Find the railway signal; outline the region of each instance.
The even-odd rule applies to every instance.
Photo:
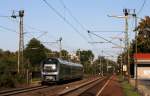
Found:
[[[125,48],[126,50],[125,51],[127,52],[127,56],[128,60],[126,61],[128,61],[127,66],[128,64],[128,69],[127,67],[128,71],[128,82],[130,82],[130,63],[129,59],[130,61],[129,50],[129,43],[128,30],[128,22],[129,14],[130,10],[128,9],[123,9],[124,16],[112,16],[108,15],[108,17],[122,18],[126,19],[125,20]]]
[[[19,10],[19,14],[17,15],[16,16],[14,10],[11,17],[16,19],[18,16],[20,18],[19,25],[19,32],[20,30],[19,35],[19,43],[18,56],[18,61],[17,72],[20,73],[20,65],[21,63],[23,67],[23,60],[24,62],[23,57],[24,43],[24,39],[23,26],[23,20],[24,14],[24,10]]]

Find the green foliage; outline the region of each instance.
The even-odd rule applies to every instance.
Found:
[[[117,69],[117,64],[113,61],[108,59],[103,56],[99,56],[94,62],[93,66],[95,73],[101,73],[102,70],[104,74],[111,74],[115,71],[114,68]],[[107,71],[107,64],[109,67]],[[101,69],[101,67],[102,67],[102,68]]]
[[[20,75],[15,74],[17,75],[15,75],[10,72],[5,73],[1,74],[0,83],[0,87],[16,87],[17,84],[21,84],[25,83],[25,78],[24,78]]]
[[[138,27],[134,30],[137,31],[138,35],[137,33],[138,36],[137,37],[137,52],[140,53],[150,53],[150,17],[148,16],[147,15],[144,19],[140,19],[142,20],[140,21]],[[131,43],[130,50],[129,48],[130,52],[129,51],[130,55],[130,64],[133,64],[134,63],[134,59],[133,57],[136,52],[135,51],[136,46],[136,42],[134,39]],[[123,57],[122,62],[123,60],[123,64],[127,64],[127,52],[124,52],[118,56],[118,64],[121,64],[121,60],[120,57]],[[120,68],[118,69],[121,69],[121,65]]]
[[[80,57],[80,63],[83,64],[84,68],[84,72],[90,74],[88,73],[92,73],[92,69],[93,70],[91,66],[91,62],[92,64],[91,60],[92,62],[94,58],[94,55],[91,50],[85,50],[81,51],[79,49],[76,53],[77,56]]]
[[[137,52],[140,53],[149,53],[150,51],[150,17],[148,16],[146,16],[144,20],[143,18],[140,23],[139,21],[139,24],[136,30],[138,32],[137,41]],[[132,57],[135,52],[135,45],[136,41],[134,39],[131,44],[130,53]]]
[[[91,50],[84,50],[82,51],[77,51],[76,54],[78,57],[80,54],[80,59],[81,63],[83,63],[87,61],[90,61],[94,59],[94,55]]]
[[[14,81],[15,79],[15,84],[21,84],[26,83],[26,78],[21,74],[16,74],[16,75],[12,77],[15,77]]]
[[[15,78],[9,73],[6,74],[6,73],[2,74],[1,73],[0,82],[0,87],[15,87]]]
[[[25,76],[21,74],[17,74],[17,51],[16,53],[8,51],[3,51],[1,48],[0,50],[0,87],[14,87],[18,84],[21,84],[25,82],[25,78],[22,76]]]
[[[121,86],[122,84],[123,91],[125,95],[126,96],[140,96],[135,90],[128,82],[129,81],[124,81],[122,76],[119,76],[119,80],[121,81]]]
[[[59,58],[60,55],[58,51],[48,51],[50,52],[45,52],[47,53],[47,57],[55,58]]]
[[[15,75],[11,72],[10,71],[6,71],[0,74],[1,75],[0,78],[0,87],[16,87],[17,84],[21,84],[25,83],[25,78],[22,77],[22,75],[16,74]]]
[[[33,39],[32,38],[28,44],[27,43],[27,48],[26,46],[24,53],[25,51],[25,57],[29,59],[30,62],[33,67],[37,66],[41,66],[40,65],[41,60],[45,59],[47,56],[45,51],[47,51],[49,50],[45,48],[43,44],[39,43],[41,42],[34,38]]]
[[[148,16],[146,16],[144,20],[143,18],[140,23],[139,21],[139,24],[136,30],[137,32],[138,30],[137,44],[137,49],[138,53],[149,53],[150,51],[150,17]],[[131,49],[130,47],[131,52],[129,53],[134,54],[135,52],[135,43],[136,43],[134,39],[131,44]]]
[[[16,57],[17,59],[16,53],[15,53],[8,51],[3,51],[1,48],[0,51],[0,87],[5,87],[3,86],[8,87],[14,87],[15,85],[15,79],[11,73],[11,72],[15,70],[16,66],[16,60],[17,62]]]
[[[69,59],[69,53],[65,50],[61,50],[62,59],[67,60]]]
[[[138,38],[136,39],[138,39],[137,43],[138,41],[138,52],[146,53],[150,52],[150,17],[148,16],[146,16],[144,20],[143,18],[139,24],[138,29],[137,27],[138,34]]]

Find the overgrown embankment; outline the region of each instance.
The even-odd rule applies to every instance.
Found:
[[[133,87],[129,84],[127,80],[124,80],[122,76],[118,76],[120,82],[123,89],[123,91],[125,95],[126,96],[140,96]]]

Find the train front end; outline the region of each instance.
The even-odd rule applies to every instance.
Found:
[[[49,58],[43,61],[42,62],[42,69],[41,67],[42,71],[41,69],[42,84],[56,82],[58,81],[58,60],[57,59]]]

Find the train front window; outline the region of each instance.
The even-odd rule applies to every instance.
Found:
[[[57,67],[56,69],[56,64],[44,64],[43,68],[44,66],[43,71],[48,72],[56,71]]]

